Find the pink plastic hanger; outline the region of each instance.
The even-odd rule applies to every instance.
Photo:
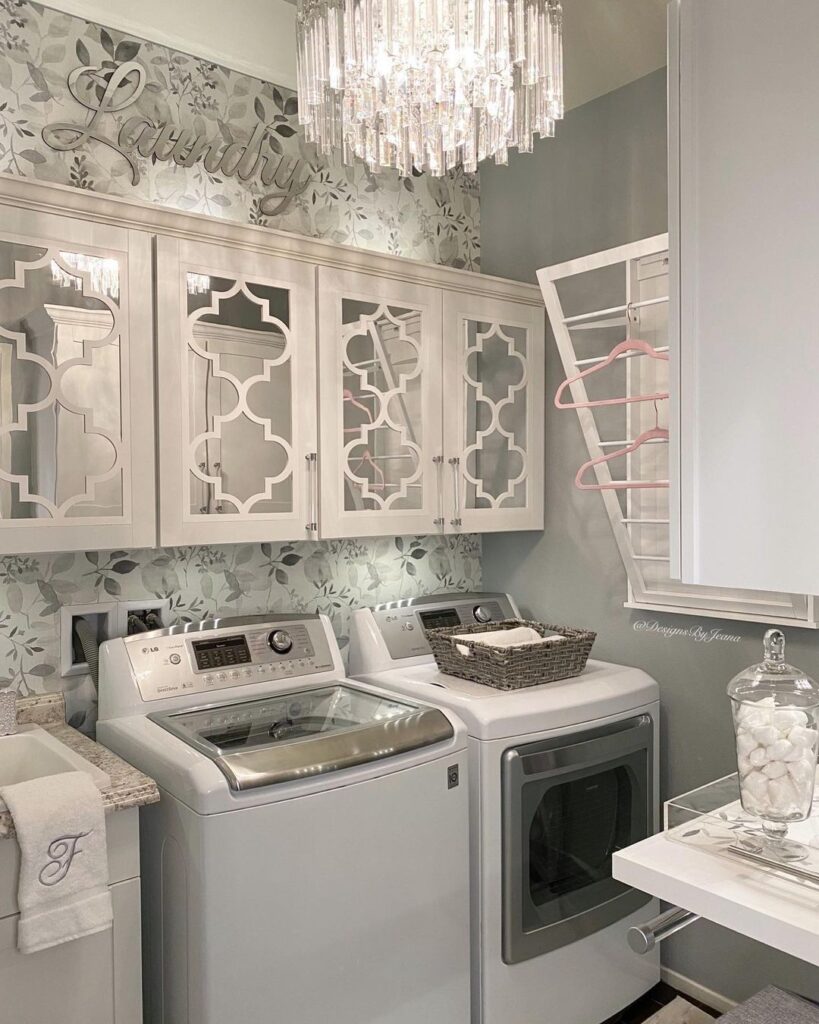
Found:
[[[669,488],[669,481],[612,481],[608,483],[602,483],[588,484],[583,482],[582,478],[585,472],[589,469],[618,457],[630,454],[652,439],[668,441],[669,434],[668,429],[659,427],[659,411],[655,400],[655,426],[641,434],[627,447],[597,458],[588,461],[581,466],[575,477],[575,487],[584,490],[611,490],[634,489]]]
[[[374,491],[383,491],[385,488],[385,475],[383,471],[374,460],[372,455],[369,449],[365,449],[360,460],[355,465],[350,467],[350,472],[355,476],[357,471],[365,464],[372,468],[375,475],[378,479],[378,483],[372,484],[368,484],[368,489]],[[363,487],[363,484],[355,480],[356,486]]]
[[[627,396],[606,399],[564,403],[560,401],[563,392],[575,382],[579,381],[607,367],[621,355],[630,351],[637,351],[656,359],[668,361],[668,354],[658,352],[647,342],[637,339],[627,339],[616,346],[605,360],[564,381],[559,387],[554,400],[555,406],[560,409],[574,409],[627,404],[648,401],[655,401],[670,398],[667,392],[647,395]]]
[[[649,441],[656,439],[668,440],[669,436],[668,429],[655,427],[639,435],[632,444],[627,447],[588,461],[581,466],[575,477],[575,487],[584,490],[608,490],[669,488],[669,481],[612,481],[608,483],[599,483],[591,484],[583,482],[582,478],[587,470],[618,457],[629,454],[636,450]]]
[[[373,418],[372,411],[355,397],[352,391],[348,389],[344,389],[343,394],[343,401],[350,404],[355,408],[361,411],[366,417],[369,423],[373,423]],[[360,433],[361,427],[344,428],[344,434],[356,434]]]

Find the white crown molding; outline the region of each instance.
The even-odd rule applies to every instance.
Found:
[[[249,76],[290,89],[296,90],[296,72],[295,9],[287,0],[264,0],[267,23],[256,24],[250,16],[244,24],[241,39],[225,31],[225,19],[234,21],[247,15],[247,0],[233,7],[221,5],[222,30],[216,19],[209,17],[207,4],[202,4],[194,11],[194,4],[154,2],[135,5],[119,0],[48,0],[47,7],[211,62]],[[156,7],[157,13],[153,18],[147,12]],[[199,26],[195,35],[190,29]]]
[[[370,274],[389,279],[419,284],[535,306],[544,307],[540,289],[535,285],[363,249],[266,227],[181,211],[146,202],[105,195],[58,184],[46,183],[0,173],[0,206],[29,209],[60,216],[69,216],[136,231],[142,234],[161,234],[267,253],[292,260]]]

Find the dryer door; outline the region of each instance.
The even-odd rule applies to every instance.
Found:
[[[502,759],[504,864],[503,869],[503,954],[506,964],[522,961],[578,940],[633,912],[651,898],[612,879],[611,862],[613,853],[649,836],[653,817],[650,802],[652,798],[653,728],[650,716],[642,715],[607,726],[507,750]]]

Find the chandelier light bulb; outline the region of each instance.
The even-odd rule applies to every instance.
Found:
[[[414,169],[441,176],[458,165],[472,172],[484,158],[505,165],[510,148],[531,153],[535,136],[550,137],[563,114],[562,13],[560,0],[298,0],[297,22],[299,119],[309,140],[326,156],[337,150],[348,165],[360,157],[374,172],[390,166],[406,176]]]

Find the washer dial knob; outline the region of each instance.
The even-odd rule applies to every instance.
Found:
[[[293,643],[291,635],[285,629],[278,629],[271,632],[268,637],[268,646],[275,652],[279,654],[286,654],[292,649]]]
[[[477,605],[473,610],[473,616],[478,623],[484,624],[492,621],[493,617],[491,610],[485,606],[481,605]]]

